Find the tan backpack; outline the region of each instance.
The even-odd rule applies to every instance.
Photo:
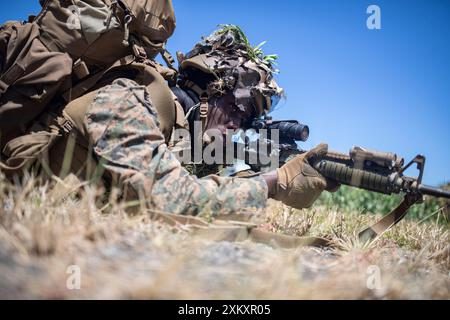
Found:
[[[26,23],[10,22],[0,27],[0,126],[3,140],[7,139],[9,132],[18,130],[19,126],[25,127],[43,111],[51,100],[58,94],[65,92],[78,82],[88,76],[108,68],[117,60],[131,54],[152,59],[159,53],[163,51],[166,40],[172,35],[175,27],[175,18],[171,0],[47,0],[42,2],[42,10],[32,22]],[[69,95],[67,100],[71,100]]]
[[[42,11],[27,23],[9,22],[0,27],[0,145],[3,156],[10,158],[18,148],[11,151],[11,146],[5,145],[13,139],[29,133],[34,120],[53,111],[54,106],[63,105],[87,91],[106,71],[117,65],[122,58],[133,56],[141,60],[146,58],[153,59],[159,53],[164,53],[166,40],[171,36],[175,28],[175,17],[171,0],[40,0]],[[46,142],[37,148],[46,148]],[[77,94],[71,95],[74,88]],[[29,151],[31,155],[37,152]],[[16,167],[23,166],[18,163]]]

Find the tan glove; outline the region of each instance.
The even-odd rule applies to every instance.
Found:
[[[305,208],[309,208],[320,195],[324,189],[328,187],[326,179],[317,172],[314,168],[309,165],[308,161],[315,162],[327,153],[328,149],[328,144],[321,144],[306,153],[298,156],[289,161],[279,169],[277,169],[278,178],[276,192],[273,198],[297,209]]]

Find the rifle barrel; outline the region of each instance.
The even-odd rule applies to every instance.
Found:
[[[437,197],[445,198],[450,199],[450,192],[445,190],[429,186],[421,184],[421,185],[418,186],[418,189],[422,194]]]

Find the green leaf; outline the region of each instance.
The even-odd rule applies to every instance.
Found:
[[[218,25],[221,29],[215,32],[219,35],[224,34],[228,32],[232,32],[237,40],[246,46],[247,50],[248,57],[252,60],[256,62],[264,63],[270,67],[274,64],[276,65],[275,60],[278,60],[278,55],[274,54],[269,55],[265,55],[261,47],[267,43],[267,41],[263,41],[258,46],[252,47],[248,39],[243,31],[239,26],[235,25],[225,24]]]
[[[262,46],[268,42],[266,41],[261,42],[259,45],[258,45],[255,47],[254,48],[255,51],[259,51],[257,50],[261,49]]]

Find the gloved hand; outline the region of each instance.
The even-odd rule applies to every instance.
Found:
[[[310,207],[325,189],[332,191],[336,191],[338,186],[329,182],[314,169],[308,162],[309,161],[312,163],[319,160],[328,152],[328,144],[321,144],[308,152],[293,158],[277,170],[277,186],[273,198],[282,202],[290,206],[298,209]]]

